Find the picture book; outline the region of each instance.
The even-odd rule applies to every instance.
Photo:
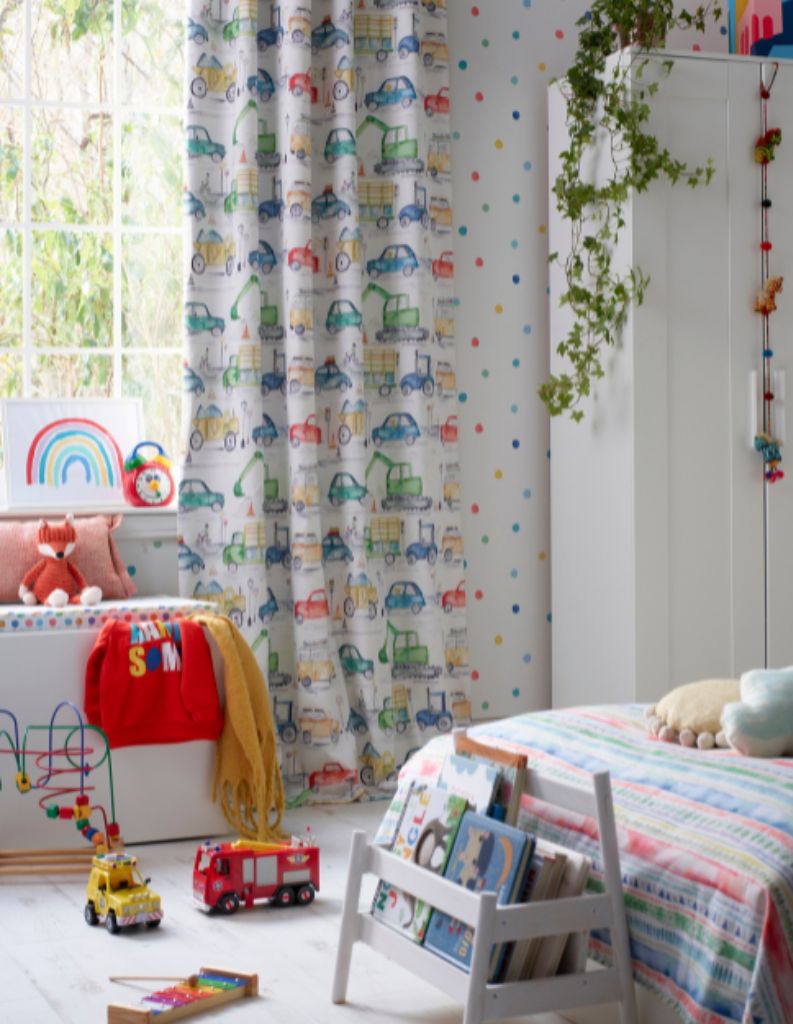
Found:
[[[524,891],[521,897],[521,902],[539,902],[555,898],[558,893],[567,863],[566,855],[560,851],[552,852],[542,841],[538,840]],[[547,939],[543,937],[534,937],[517,941],[512,948],[504,980],[513,981],[531,977],[531,973],[540,948]]]
[[[413,787],[413,783],[409,780],[400,780],[396,791],[372,841],[374,845],[382,846],[390,850],[393,846],[409,795]]]
[[[455,751],[457,755],[473,758],[496,765],[501,772],[501,781],[495,802],[505,808],[504,819],[508,824],[515,825],[520,807],[520,799],[525,785],[527,766],[527,755],[503,749],[477,740],[461,730],[455,733]]]
[[[464,814],[443,877],[476,893],[496,892],[500,904],[514,903],[523,891],[526,875],[534,850],[534,840],[525,832],[481,814],[469,811]],[[425,940],[425,946],[460,967],[470,971],[474,929],[442,912],[433,910]],[[493,947],[489,968],[488,980],[494,980],[499,976],[506,950],[505,943]]]
[[[488,813],[496,795],[501,779],[499,767],[476,758],[465,757],[450,753],[445,760],[436,784],[439,789],[447,790],[466,799],[471,809],[483,814]]]
[[[435,873],[442,874],[451,848],[467,806],[464,798],[434,787],[414,787],[408,796],[392,849],[395,854]],[[417,943],[423,943],[432,908],[411,895],[381,880],[376,889],[372,910],[374,917],[393,927]]]

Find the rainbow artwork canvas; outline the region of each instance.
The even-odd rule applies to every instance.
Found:
[[[122,481],[124,455],[133,449],[142,436],[140,404],[136,399],[35,400],[11,399],[2,404],[3,433],[8,507],[13,508],[99,509],[124,506]]]

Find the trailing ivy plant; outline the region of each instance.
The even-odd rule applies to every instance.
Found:
[[[561,169],[552,186],[558,210],[570,225],[571,245],[564,254],[554,253],[549,258],[562,264],[566,284],[559,301],[573,310],[573,326],[556,349],[570,369],[548,378],[538,393],[552,416],[568,413],[575,421],[582,418],[581,400],[590,393],[592,382],[604,376],[603,359],[608,347],[617,344],[631,305],[642,303],[649,279],[638,266],[622,274],[612,266],[612,255],[625,224],[625,207],[632,191],[643,192],[658,177],[695,187],[710,182],[715,169],[710,159],[701,166],[689,167],[661,145],[648,128],[650,100],[673,68],[673,59],[653,60],[650,75],[648,51],[663,48],[669,30],[680,26],[704,31],[708,21],[721,19],[722,9],[718,0],[713,0],[692,10],[675,11],[675,0],[593,0],[586,14],[578,20],[579,44],[574,62],[559,86],[566,101],[567,147],[561,154]],[[586,179],[581,169],[593,144],[610,146],[612,173],[598,184]],[[620,50],[611,68],[607,58]]]

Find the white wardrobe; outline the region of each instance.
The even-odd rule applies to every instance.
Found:
[[[760,279],[760,167],[754,160],[754,143],[762,131],[760,95],[761,70],[770,78],[770,63],[758,59],[675,53],[673,70],[653,99],[652,130],[675,154],[695,165],[712,156],[717,172],[708,188],[658,185],[632,199],[617,259],[624,268],[637,263],[651,278],[644,305],[632,311],[620,349],[609,354],[607,374],[585,406],[583,423],[555,417],[551,427],[551,527],[554,705],[656,700],[674,685],[710,676],[736,676],[749,667],[793,664],[793,445],[782,449],[786,478],[770,486],[764,482],[762,458],[752,447],[761,408],[761,317],[752,310]],[[793,64],[781,63],[768,105],[769,126],[782,129],[782,142],[769,169],[771,272],[787,279],[771,322],[777,435],[785,441],[785,375],[793,345]],[[564,106],[558,87],[549,96],[550,179],[552,184],[565,141]],[[564,280],[556,264],[551,266],[551,367],[561,367],[554,350],[569,326],[569,311],[557,304]],[[550,250],[565,252],[571,235],[550,198]],[[605,165],[605,153],[595,153],[587,173],[598,174]]]

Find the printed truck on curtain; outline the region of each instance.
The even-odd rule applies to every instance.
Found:
[[[209,598],[245,632],[268,679],[280,743],[282,771],[290,801],[348,798],[360,790],[392,790],[400,765],[427,737],[471,720],[466,622],[455,358],[453,218],[447,27],[445,5],[346,4],[192,1],[188,4],[185,143],[184,445],[179,496],[182,592]]]

